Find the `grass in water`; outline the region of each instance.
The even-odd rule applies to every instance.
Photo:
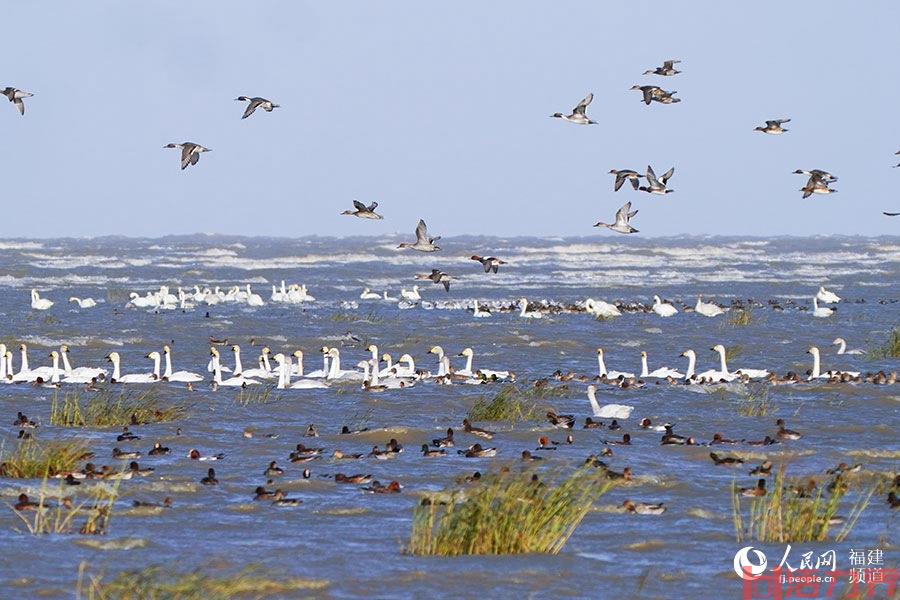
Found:
[[[731,361],[739,356],[743,351],[742,346],[738,345],[730,346],[725,348],[725,355],[726,361]]]
[[[727,321],[728,325],[735,327],[742,327],[750,325],[753,320],[753,315],[751,309],[741,309],[730,312]]]
[[[875,347],[869,349],[867,355],[870,360],[880,360],[888,358],[900,358],[900,328],[894,328],[885,344]]]
[[[782,464],[766,496],[750,499],[746,519],[742,505],[742,495],[732,483],[732,514],[737,542],[748,540],[769,543],[801,543],[827,540],[831,528],[836,527],[835,541],[841,542],[848,536],[875,493],[877,485],[861,490],[845,517],[838,524],[830,525],[836,516],[849,489],[839,480],[835,486],[821,485],[803,496],[796,491],[805,485],[806,480],[787,480],[786,465]]]
[[[602,471],[591,467],[582,467],[569,475],[542,482],[534,481],[530,472],[494,475],[483,478],[484,483],[427,496],[414,509],[411,537],[407,549],[410,554],[424,556],[447,556],[484,554],[559,553],[596,500],[608,490],[611,484]]]
[[[262,404],[266,404],[280,399],[280,397],[272,395],[273,388],[266,386],[251,386],[253,387],[242,388],[235,400],[236,403],[243,406]]]
[[[19,478],[41,478],[75,470],[78,464],[90,454],[87,444],[79,440],[40,442],[33,438],[18,441],[15,451],[8,454],[0,449],[0,477]]]
[[[211,573],[198,570],[186,573],[175,573],[168,567],[149,567],[139,571],[126,571],[107,580],[103,574],[88,574],[88,563],[82,562],[79,566],[78,580],[76,586],[76,598],[80,600],[165,600],[172,599],[189,600],[263,599],[277,597],[295,597],[295,592],[323,590],[329,585],[328,581],[299,578],[280,578],[257,567],[249,566],[236,573]]]
[[[94,535],[107,533],[114,503],[118,496],[118,487],[121,480],[117,480],[112,488],[101,485],[91,487],[87,498],[76,504],[71,497],[65,497],[65,487],[61,479],[57,491],[53,496],[61,500],[55,504],[49,500],[51,495],[48,491],[48,478],[44,476],[38,498],[31,500],[39,505],[33,510],[21,511],[10,505],[11,509],[24,524],[31,535],[58,534],[72,533],[73,524],[79,517],[84,516],[85,520],[78,531],[84,535]]]
[[[485,396],[480,397],[468,411],[467,418],[471,421],[489,421],[517,423],[515,422],[534,420],[540,417],[543,410],[541,402],[549,398],[565,396],[570,391],[567,385],[553,387],[549,386],[533,387],[517,386],[510,383],[500,388],[494,396],[489,399]]]
[[[187,412],[186,406],[164,404],[153,387],[136,393],[122,391],[116,395],[108,390],[102,390],[84,400],[79,392],[66,391],[61,400],[59,391],[55,392],[51,405],[50,424],[61,427],[119,427],[127,425],[167,422],[177,420],[184,417]]]
[[[737,405],[737,411],[739,415],[750,417],[764,417],[775,411],[770,399],[770,387],[765,384],[747,385],[747,391],[740,398]]]

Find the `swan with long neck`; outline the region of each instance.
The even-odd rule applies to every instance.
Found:
[[[592,408],[593,416],[603,418],[626,419],[630,417],[634,407],[629,405],[611,404],[600,406],[596,398],[596,385],[589,385],[587,389],[587,396]]]
[[[360,380],[364,377],[364,372],[353,370],[342,370],[340,363],[340,351],[336,348],[330,348],[328,352],[331,362],[328,374],[327,379],[332,380]]]
[[[298,381],[291,383],[290,380],[292,372],[291,357],[282,357],[285,362],[285,385],[291,389],[317,389],[330,387],[326,383],[319,378],[314,378],[304,377],[303,370],[303,352],[297,349],[292,355],[297,358],[297,373],[299,377]]]
[[[528,302],[526,298],[521,298],[519,302],[520,307],[520,311],[519,316],[522,318],[538,319],[543,317],[543,314],[538,311],[527,312]]]
[[[70,297],[68,302],[73,303],[71,302],[77,303],[80,309],[86,309],[96,307],[97,305],[96,301],[91,298],[86,298],[82,299],[77,297]]]
[[[641,378],[666,378],[671,377],[681,379],[683,375],[675,369],[667,367],[660,367],[651,372],[648,370],[648,356],[646,351],[641,351],[641,364],[642,362]]]
[[[622,377],[628,379],[636,377],[633,373],[614,371],[607,371],[604,359],[604,352],[602,348],[597,348],[597,357],[599,370],[599,374],[602,378],[604,376],[610,379],[616,379]]]
[[[448,370],[446,370],[444,360],[445,354],[443,348],[440,346],[433,346],[428,353],[436,355],[438,360],[438,370],[436,376],[441,377],[449,374]]]
[[[319,379],[326,378],[329,371],[329,349],[327,346],[323,346],[320,350],[323,357],[323,368],[320,370],[315,370],[305,374],[305,377]]]
[[[54,303],[48,299],[40,298],[38,291],[35,289],[31,289],[31,305],[32,309],[37,310],[46,310],[53,306]]]
[[[607,318],[621,316],[621,311],[613,304],[601,300],[599,301],[592,298],[589,298],[585,300],[584,304],[586,312],[596,317]]]
[[[757,369],[741,368],[730,374],[745,375],[752,379],[759,379],[768,377],[770,371],[762,369]],[[730,373],[727,368],[726,359],[726,351],[723,345],[718,344],[711,349],[717,352],[720,358],[720,370],[726,373]]]
[[[220,355],[218,351],[215,347],[211,347],[211,352],[214,371],[213,381],[217,386],[236,387],[259,384],[260,382],[247,378],[242,375],[236,375],[224,380],[222,378],[222,374],[220,362]]]
[[[121,375],[121,360],[118,352],[111,352],[106,358],[113,366],[113,371],[110,382],[126,384],[133,383],[151,383],[158,381],[159,365],[159,354],[155,352],[145,356],[154,360],[155,367],[153,373],[143,374],[133,374]],[[155,354],[155,358],[151,355]]]
[[[865,351],[858,349],[847,350],[847,343],[843,338],[839,337],[832,342],[832,345],[837,345],[839,346],[836,354],[841,355],[847,354],[848,355],[861,355],[865,354]]]
[[[64,344],[60,347],[60,356],[62,361],[64,374],[63,383],[89,383],[95,378],[99,379],[104,377],[108,374],[106,369],[91,367],[83,367],[73,368],[70,363],[69,356],[70,349],[68,345]]]
[[[654,303],[652,309],[655,313],[662,317],[671,317],[678,313],[678,311],[671,303],[664,303],[658,295],[654,295]]]
[[[168,345],[164,345],[163,352],[165,359],[165,369],[162,378],[165,381],[174,382],[191,383],[203,381],[203,377],[196,373],[185,371],[179,371],[173,372],[172,367],[171,349]]]
[[[421,378],[416,370],[414,359],[408,354],[403,354],[393,366],[392,368],[394,377],[402,377]],[[431,377],[430,372],[423,377]]]
[[[696,355],[694,351],[690,349],[688,349],[681,354],[682,357],[686,357],[688,360],[688,367],[683,378],[687,381],[694,379],[695,375]]]
[[[826,307],[820,307],[818,304],[818,300],[816,296],[813,297],[813,317],[824,318],[830,317],[834,313],[834,309]]]
[[[698,295],[698,299],[695,308],[695,312],[704,316],[713,317],[724,314],[725,310],[713,303],[702,302],[702,295]]]

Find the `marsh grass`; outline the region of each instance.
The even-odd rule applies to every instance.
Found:
[[[255,405],[263,405],[279,401],[281,397],[273,394],[274,388],[266,385],[252,386],[241,389],[238,395],[235,399],[235,403],[242,406]]]
[[[20,511],[9,505],[15,514],[24,524],[28,532],[34,536],[48,534],[67,534],[72,532],[74,521],[82,516],[86,519],[77,532],[84,535],[107,534],[114,504],[118,496],[118,488],[121,480],[117,480],[112,488],[101,485],[91,487],[87,498],[76,504],[69,499],[69,503],[62,502],[66,491],[61,479],[56,493],[51,495],[48,490],[48,478],[44,476],[37,500],[38,506],[36,510]],[[50,503],[51,496],[61,500],[56,504]]]
[[[172,572],[170,567],[150,567],[137,571],[126,571],[108,579],[102,574],[89,574],[87,563],[82,562],[79,566],[76,594],[77,600],[162,600],[166,599],[195,600],[263,599],[272,598],[297,597],[299,592],[321,591],[329,585],[328,581],[300,578],[280,578],[255,566],[249,566],[236,573],[212,573],[199,570],[185,573]]]
[[[730,311],[726,323],[732,327],[742,327],[749,326],[754,320],[752,309],[739,309],[734,311]]]
[[[482,483],[426,496],[414,509],[411,536],[406,552],[420,556],[449,556],[490,554],[559,553],[596,500],[610,488],[611,484],[601,469],[582,467],[568,475],[535,483],[530,472],[486,476]]]
[[[742,346],[738,345],[730,346],[725,348],[725,355],[726,361],[731,361],[736,358],[742,354],[743,350]]]
[[[332,323],[356,323],[360,322],[378,325],[384,324],[387,320],[384,316],[377,314],[374,309],[370,309],[369,311],[363,314],[348,312],[339,312],[335,313],[329,318]]]
[[[741,395],[736,405],[738,414],[742,416],[753,417],[764,417],[770,415],[775,411],[770,398],[770,386],[763,384],[749,384],[745,393]]]
[[[528,421],[538,419],[545,407],[541,404],[548,399],[567,396],[570,388],[566,385],[554,387],[548,386],[538,387],[507,384],[500,388],[490,399],[486,396],[481,396],[469,410],[466,417],[471,421],[488,421],[516,423],[522,421]]]
[[[867,357],[871,360],[880,360],[888,358],[900,358],[900,328],[894,328],[887,340],[883,345],[870,348],[867,353]]]
[[[167,404],[162,401],[155,389],[152,387],[138,392],[121,391],[117,395],[107,389],[97,392],[86,399],[82,399],[80,392],[66,391],[61,400],[59,391],[55,392],[51,403],[50,424],[59,427],[94,427],[98,428],[117,427],[136,424],[168,422],[183,418],[187,412],[187,407],[179,404]]]
[[[747,540],[769,543],[796,543],[819,542],[827,540],[831,527],[828,522],[836,516],[847,493],[847,487],[840,485],[835,486],[826,498],[825,485],[819,485],[817,491],[810,497],[802,498],[792,491],[802,481],[789,481],[786,474],[786,465],[782,463],[766,496],[750,499],[746,519],[742,505],[742,497],[735,483],[732,484],[732,513],[737,543]],[[875,492],[877,485],[860,491],[856,500],[850,507],[842,524],[837,526],[837,532],[834,536],[835,541],[842,542],[850,533]]]
[[[12,478],[44,478],[62,472],[74,471],[78,464],[90,454],[89,448],[85,442],[78,440],[41,442],[34,438],[19,440],[14,451],[7,454],[4,449],[0,449],[0,476]]]

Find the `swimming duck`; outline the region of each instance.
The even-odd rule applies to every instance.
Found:
[[[216,485],[219,483],[216,477],[215,469],[209,467],[207,474],[207,476],[201,479],[200,483],[204,485]]]
[[[887,498],[887,502],[889,506],[893,509],[900,508],[900,499],[894,491],[890,491]]]
[[[647,430],[659,432],[665,432],[667,427],[672,427],[672,425],[668,423],[661,425],[653,425],[649,418],[643,418],[640,423],[640,428]]]
[[[661,439],[661,445],[694,445],[694,441],[692,437],[687,437],[675,434],[671,425],[665,425],[665,432]]]
[[[260,97],[254,97],[240,96],[234,100],[236,101],[249,102],[249,103],[241,118],[245,119],[254,113],[257,108],[261,108],[267,112],[272,112],[275,108],[279,108],[280,106],[267,99]]]
[[[608,427],[609,430],[613,431],[622,429],[622,428],[618,423],[616,419],[613,419],[610,423]],[[628,418],[626,417],[619,417],[622,418]]]
[[[530,462],[542,460],[542,457],[534,455],[528,450],[523,450],[521,454],[521,460],[526,462]]]
[[[118,459],[127,460],[139,458],[141,457],[141,453],[136,451],[123,451],[116,447],[117,448],[113,448],[112,457]]]
[[[611,169],[608,173],[616,175],[614,187],[614,191],[619,191],[626,180],[630,182],[634,190],[638,190],[640,182],[641,175],[634,170],[626,169],[616,170],[618,169]]]
[[[368,427],[365,427],[357,429],[350,429],[347,425],[343,425],[340,434],[344,435],[348,435],[362,433],[370,430]]]
[[[846,473],[856,473],[862,470],[862,463],[857,463],[851,466],[844,462],[841,462],[835,467],[826,471],[826,474],[833,475],[840,475]]]
[[[791,119],[786,119],[765,120],[766,126],[764,127],[755,127],[754,130],[768,134],[779,135],[790,130],[781,127],[785,123],[790,122]]]
[[[537,451],[546,450],[556,450],[559,443],[560,442],[552,441],[546,436],[540,436],[538,441],[539,445],[536,449]]]
[[[290,453],[289,458],[292,460],[298,457],[308,457],[319,456],[324,450],[324,448],[320,448],[306,447],[303,443],[298,443],[295,448],[295,450]]]
[[[26,415],[20,411],[17,411],[17,419],[13,422],[13,426],[17,427],[26,428],[36,428],[37,424],[33,421],[28,419]]]
[[[633,479],[632,469],[629,467],[625,467],[621,473],[613,471],[607,468],[605,470],[605,474],[609,479],[616,480],[622,480],[628,482],[632,481]]]
[[[623,501],[622,506],[626,512],[641,515],[662,515],[666,510],[664,503],[660,503],[652,504],[636,502],[627,499]]]
[[[186,169],[188,165],[196,165],[199,160],[201,153],[210,151],[212,150],[201,145],[191,142],[185,142],[181,144],[173,143],[168,144],[163,148],[179,148],[182,150],[181,159],[181,168],[182,170]]]
[[[609,224],[601,222],[597,222],[593,227],[605,227],[611,230],[619,233],[628,234],[636,233],[640,231],[630,225],[630,221],[638,212],[639,210],[631,211],[631,202],[627,202],[616,212],[614,224]]]
[[[548,420],[554,427],[561,428],[566,428],[570,429],[573,428],[575,421],[574,415],[559,415],[553,410],[547,410],[546,416]]]
[[[160,456],[169,454],[169,447],[163,447],[160,442],[156,442],[153,448],[149,451],[148,455],[153,456]]]
[[[739,492],[740,492],[742,496],[749,497],[761,497],[766,495],[766,484],[765,479],[760,478],[755,487],[740,488]]]
[[[721,433],[715,433],[712,440],[711,439],[710,445],[734,445],[738,443],[738,440],[729,439],[725,438]]]
[[[384,485],[376,480],[369,487],[361,488],[361,490],[369,493],[388,494],[400,493],[402,489],[401,484],[397,481],[391,481],[388,485]]]
[[[785,421],[780,418],[776,420],[776,424],[779,428],[777,434],[776,433],[777,438],[784,440],[798,440],[802,438],[802,434],[795,431],[791,430],[785,428]]]
[[[765,461],[750,471],[748,475],[760,475],[765,477],[770,475],[772,470],[773,464],[770,460],[765,460]]]
[[[423,456],[428,457],[435,457],[446,456],[446,451],[442,448],[432,449],[431,450],[427,444],[422,444],[421,448]]]
[[[268,466],[264,472],[264,476],[268,478],[279,477],[284,474],[284,470],[277,466],[276,461],[271,461]]]
[[[18,497],[16,503],[13,508],[17,511],[21,512],[26,511],[35,511],[42,507],[40,503],[36,502],[30,500],[28,494],[21,493]]]
[[[275,492],[267,490],[262,486],[258,486],[254,492],[254,500],[271,500],[275,497]]]
[[[463,427],[465,432],[488,440],[492,439],[495,433],[492,431],[473,426],[468,419],[463,419]]]
[[[604,440],[602,443],[606,445],[631,445],[631,439],[630,434],[626,433],[627,434],[623,434],[622,440]]]
[[[559,118],[569,122],[581,125],[596,124],[596,122],[589,119],[586,115],[586,108],[589,106],[593,99],[593,93],[590,93],[576,105],[570,115],[565,115],[558,112],[551,115],[551,118]]]
[[[393,451],[389,446],[385,450],[381,450],[376,444],[372,449],[368,456],[373,457],[379,460],[386,460],[395,458],[399,454]]]
[[[664,76],[673,76],[682,72],[675,69],[674,65],[682,61],[674,59],[664,61],[662,66],[647,70],[642,74],[647,75],[654,74]]]
[[[433,238],[429,237],[427,230],[427,226],[424,220],[420,219],[415,230],[416,239],[416,243],[400,243],[398,249],[410,249],[425,252],[433,252],[441,249],[433,243],[442,238],[439,236]],[[449,290],[449,285],[445,283],[445,287]]]
[[[130,431],[128,426],[123,426],[123,432],[116,437],[117,441],[134,441],[142,439],[135,434]]]
[[[674,166],[664,173],[658,180],[651,166],[649,164],[647,168],[646,178],[648,182],[648,186],[642,186],[638,188],[639,190],[654,194],[663,195],[674,192],[674,190],[667,188],[667,181],[674,175]]]
[[[173,504],[171,497],[165,497],[161,503],[146,501],[134,500],[132,504],[136,508],[146,507],[147,508],[171,508]]]
[[[741,440],[748,445],[758,447],[772,445],[780,443],[775,439],[767,435],[761,440]]]
[[[346,475],[338,472],[334,477],[336,483],[355,484],[359,485],[362,484],[367,484],[371,482],[372,478],[371,474],[366,475],[362,474]]]
[[[207,461],[211,461],[222,460],[225,456],[222,452],[214,455],[201,455],[197,449],[190,449],[188,456],[191,460]]]
[[[348,454],[343,452],[339,450],[334,450],[332,456],[333,459],[340,460],[346,459],[349,460],[357,460],[362,458],[364,454],[358,453]]]
[[[743,460],[737,457],[723,457],[714,452],[708,454],[713,461],[716,466],[737,466],[742,464],[745,462]]]
[[[464,450],[457,450],[458,454],[462,455],[468,458],[477,458],[492,457],[496,456],[497,451],[496,447],[484,448],[478,443],[476,443]]]
[[[590,417],[587,417],[583,426],[584,429],[599,429],[604,427],[603,422],[595,421]]]
[[[82,483],[77,479],[73,473],[70,473],[65,476],[64,481],[65,485],[74,486],[79,485]]]
[[[445,437],[432,440],[433,445],[439,448],[446,448],[454,446],[454,431],[452,427],[447,429],[447,434]]]
[[[498,273],[499,267],[501,265],[507,264],[507,262],[495,257],[483,257],[476,255],[471,255],[470,260],[481,262],[485,273],[493,272],[494,274]]]
[[[141,468],[138,462],[132,460],[129,464],[129,471],[135,476],[145,477],[153,474],[154,470],[153,468]]]
[[[284,491],[280,489],[276,489],[273,495],[273,500],[272,504],[275,506],[284,507],[291,507],[300,505],[303,502],[299,499],[287,497]]]
[[[378,205],[378,203],[374,201],[369,205],[367,206],[357,200],[353,200],[353,205],[356,210],[346,210],[340,214],[344,215],[353,216],[364,219],[382,220],[383,216],[374,212]],[[367,298],[361,296],[362,300]]]

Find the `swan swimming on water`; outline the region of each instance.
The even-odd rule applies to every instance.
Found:
[[[104,378],[107,374],[107,370],[102,368],[90,367],[84,367],[72,368],[69,358],[70,347],[64,343],[60,348],[60,354],[63,366],[64,376],[63,383],[89,383],[95,378],[99,379]]]
[[[519,302],[520,308],[519,318],[539,319],[543,317],[542,313],[538,311],[528,312],[527,310],[528,306],[528,302],[526,298],[521,298]]]
[[[833,309],[826,307],[820,307],[818,304],[818,300],[817,296],[813,296],[813,310],[812,312],[814,317],[823,318],[829,317],[834,313]]]
[[[106,358],[113,366],[113,372],[110,381],[112,383],[120,383],[124,384],[133,383],[152,383],[159,380],[159,377],[153,373],[143,374],[133,374],[121,375],[120,369],[121,361],[118,352],[111,352]],[[159,353],[152,353],[146,357],[153,358],[152,354],[157,355],[154,359],[156,367],[154,372],[158,373],[159,365]]]
[[[663,302],[658,295],[654,295],[654,303],[652,309],[655,313],[662,317],[671,317],[678,313],[678,311],[672,304]]]
[[[837,303],[841,301],[841,298],[834,293],[830,291],[826,290],[824,286],[820,286],[815,298],[824,303]]]
[[[474,300],[474,304],[473,317],[478,318],[486,318],[491,316],[491,313],[488,311],[481,310],[479,306],[478,300]]]
[[[70,297],[69,300],[70,303],[74,302],[78,304],[79,308],[84,309],[96,307],[97,305],[96,301],[91,298],[82,299],[75,297]]]
[[[811,346],[807,352],[813,356],[813,368],[808,380],[819,379],[827,379],[836,375],[846,374],[852,377],[859,377],[859,372],[846,371],[830,370],[823,373],[821,370],[820,361],[820,350],[815,346]]]
[[[597,357],[599,370],[599,374],[602,378],[604,376],[610,379],[615,379],[622,377],[630,379],[635,377],[633,373],[613,371],[607,371],[604,359],[604,352],[602,348],[597,348]]]
[[[744,368],[738,369],[733,373],[729,373],[726,362],[726,350],[724,346],[720,344],[716,344],[711,350],[717,352],[720,358],[720,371],[731,374],[745,375],[752,379],[758,379],[767,377],[769,374],[769,370],[759,369],[750,369]]]
[[[646,351],[642,351],[641,354],[642,369],[640,377],[645,378],[649,377],[654,378],[665,378],[670,377],[682,379],[683,374],[672,368],[666,367],[660,367],[651,372],[648,369],[648,356]]]
[[[865,354],[865,350],[857,349],[847,350],[847,346],[846,342],[843,338],[839,337],[832,342],[832,345],[838,345],[839,347],[836,353],[839,355],[861,355]]]
[[[46,310],[53,306],[54,303],[48,299],[40,298],[38,291],[35,289],[31,289],[31,308],[35,310]]]
[[[596,385],[589,385],[587,389],[587,396],[591,405],[594,417],[620,419],[626,419],[630,417],[634,407],[629,405],[611,404],[600,406],[596,398]]]
[[[713,303],[707,303],[702,301],[702,295],[699,295],[695,308],[695,312],[704,316],[711,317],[720,316],[718,315],[724,314],[725,310]]]
[[[203,377],[196,373],[185,371],[179,371],[173,372],[172,367],[171,350],[168,345],[164,345],[163,352],[165,359],[165,369],[162,378],[163,380],[171,382],[179,382],[186,383],[199,382],[203,381]]]
[[[363,300],[376,300],[381,299],[381,296],[378,294],[370,291],[370,288],[366,287],[360,295],[359,298]]]
[[[609,318],[622,315],[621,311],[613,304],[600,300],[594,300],[593,298],[589,298],[584,301],[585,311],[596,317]]]

